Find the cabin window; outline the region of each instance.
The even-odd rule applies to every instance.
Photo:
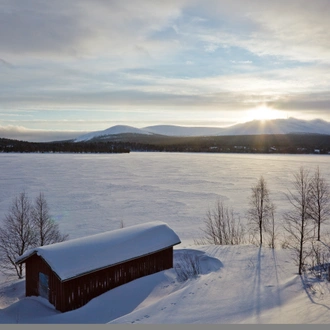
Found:
[[[39,275],[39,295],[44,298],[49,299],[49,279],[47,275],[43,273],[40,272]]]

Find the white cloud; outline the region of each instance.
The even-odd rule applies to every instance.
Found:
[[[330,28],[330,21],[327,16],[330,10],[330,2],[326,0],[317,0],[312,2],[307,0],[266,2],[262,1],[240,1],[234,0],[233,2],[238,4],[238,12],[256,25],[250,30],[235,34],[231,44],[239,46],[259,55],[266,55],[281,56],[299,61],[320,61],[329,63],[330,59],[330,40],[327,36]]]
[[[164,2],[144,1],[125,2],[121,1],[82,0],[78,2],[60,0],[51,2],[41,2],[37,0],[32,0],[28,2],[19,0],[12,0],[0,5],[0,45],[1,53],[9,57],[24,57],[32,55],[36,56],[40,55],[58,58],[65,56],[75,57],[88,56],[97,56],[101,52],[110,56],[119,56],[135,47],[136,44],[142,44],[148,39],[148,35],[153,31],[161,30],[180,14],[180,8],[182,1],[174,2],[168,1]]]
[[[273,102],[278,107],[301,107],[302,111],[310,111],[311,107],[322,110],[321,116],[326,116],[326,110],[317,99],[318,94],[330,91],[330,41],[328,37],[330,2],[326,0],[302,0],[266,2],[262,0],[203,1],[197,0],[163,1],[139,0],[128,2],[117,0],[83,0],[76,2],[60,0],[51,2],[14,0],[2,0],[0,6],[0,95],[2,123],[9,123],[7,112],[14,109],[18,112],[17,124],[26,109],[48,110],[53,114],[60,110],[65,119],[77,123],[80,109],[106,111],[110,118],[115,111],[135,111],[159,109],[164,112],[175,109],[176,113],[190,109],[197,115],[198,110],[203,114],[204,108],[222,111],[223,118],[234,111],[238,112],[261,102]],[[55,125],[52,115],[48,125]],[[37,120],[40,112],[31,118]]]
[[[75,131],[64,131],[62,130],[58,131],[52,130],[54,131],[40,130],[41,129],[36,130],[30,129],[20,126],[9,125],[7,126],[0,126],[0,137],[3,138],[13,139],[17,140],[33,142],[43,142],[60,141],[73,139],[82,134],[87,132]]]
[[[216,51],[219,47],[217,44],[213,44],[211,43],[204,46],[205,53],[206,52],[212,53]]]
[[[111,57],[126,56],[135,48],[146,49],[151,54],[155,51],[157,55],[173,51],[167,47],[169,41],[154,38],[153,34],[168,28],[174,28],[181,39],[183,47],[191,47],[199,39],[205,41],[205,51],[213,52],[223,45],[242,47],[258,55],[271,55],[288,57],[295,60],[308,61],[318,60],[328,62],[330,57],[330,42],[327,32],[330,28],[328,16],[330,5],[329,0],[320,0],[310,1],[306,0],[266,2],[258,0],[250,1],[241,0],[225,1],[157,1],[137,0],[133,2],[116,1],[86,0],[75,2],[60,0],[53,2],[6,0],[0,6],[0,48],[4,60],[9,62],[8,58],[24,58],[31,55],[38,56],[38,54],[58,58],[65,56],[73,57],[106,55]],[[187,14],[192,6],[197,14]]]

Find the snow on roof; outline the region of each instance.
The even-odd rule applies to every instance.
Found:
[[[28,250],[21,256],[17,258],[16,263],[21,263],[34,254],[36,254],[45,260],[62,281],[99,269],[161,250],[174,245],[181,243],[180,239],[174,231],[164,222],[156,221],[123,228],[81,238],[74,239],[63,242],[35,248]]]

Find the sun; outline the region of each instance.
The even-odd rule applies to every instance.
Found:
[[[283,117],[279,111],[271,108],[265,105],[262,105],[250,110],[248,116],[250,120],[260,120],[262,121],[275,119]]]

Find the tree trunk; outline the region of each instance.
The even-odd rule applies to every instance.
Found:
[[[299,275],[302,275],[303,263],[303,250],[304,234],[304,223],[305,219],[302,219],[301,228],[301,234],[300,243],[299,260]]]

